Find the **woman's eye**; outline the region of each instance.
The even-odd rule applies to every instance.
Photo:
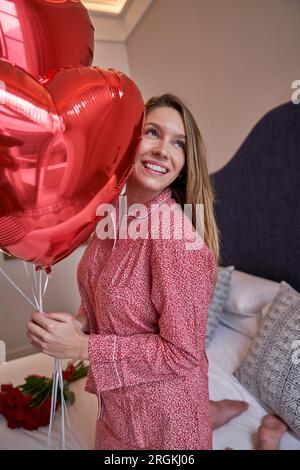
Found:
[[[176,145],[184,151],[185,151],[186,146],[185,142],[178,140],[180,141],[176,141]]]
[[[145,130],[145,134],[147,135],[158,136],[158,133],[156,129],[152,128],[149,128]]]

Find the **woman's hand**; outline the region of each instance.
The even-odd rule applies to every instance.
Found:
[[[65,313],[59,313],[55,312],[46,314],[38,312],[33,312],[31,319],[27,325],[27,335],[30,339],[32,345],[42,352],[58,359],[88,359],[88,336],[82,332],[82,326],[81,322],[75,319],[71,314]]]
[[[88,334],[90,329],[89,322],[89,320],[86,314],[81,307],[80,307],[78,312],[75,318],[78,321],[82,332]]]

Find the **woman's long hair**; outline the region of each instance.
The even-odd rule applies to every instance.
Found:
[[[193,227],[196,228],[196,204],[204,204],[204,225],[203,229],[204,241],[213,253],[217,264],[219,260],[219,234],[214,214],[214,195],[208,172],[206,157],[206,152],[204,142],[196,122],[191,113],[183,101],[174,95],[170,94],[165,94],[160,96],[150,98],[146,104],[146,114],[158,107],[169,107],[178,111],[182,118],[184,125],[186,136],[185,164],[180,176],[171,185],[172,194],[177,203],[184,209],[184,204],[191,204],[193,209],[192,218]]]

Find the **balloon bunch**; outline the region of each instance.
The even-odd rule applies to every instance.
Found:
[[[34,279],[36,290],[32,289],[34,301],[30,300],[0,268],[2,273],[37,310],[43,311],[43,296],[46,290],[48,278],[42,283],[42,269],[49,273],[52,265],[63,259],[75,250],[93,231],[99,219],[96,214],[98,205],[111,202],[120,192],[131,171],[139,147],[144,116],[144,105],[140,92],[130,79],[117,70],[91,67],[93,56],[93,28],[86,10],[79,0],[10,0],[1,4],[0,27],[0,249],[6,253],[34,264],[34,271],[40,270],[38,281]],[[61,367],[56,360],[57,384],[61,378]]]
[[[86,239],[97,223],[96,211],[98,204],[111,202],[120,191],[133,165],[140,139],[144,105],[139,91],[133,82],[120,72],[89,66],[92,58],[92,27],[86,10],[79,1],[68,0],[58,2],[53,0],[14,0],[3,4],[7,6],[7,17],[1,12],[1,29],[5,35],[0,41],[1,46],[5,52],[0,60],[0,248],[17,257],[49,270],[52,265],[66,257]],[[17,50],[22,40],[22,55],[18,56]],[[15,57],[22,57],[17,65],[13,61]],[[14,21],[10,29],[10,19],[13,14]],[[80,35],[75,34],[75,29],[80,27]],[[16,43],[10,43],[15,36]]]

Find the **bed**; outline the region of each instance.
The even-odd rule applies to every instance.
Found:
[[[246,400],[249,404],[249,409],[245,412],[217,430],[213,434],[213,449],[221,450],[227,447],[244,450],[254,449],[256,444],[256,432],[262,418],[267,412],[257,401],[239,382],[232,374],[233,370],[237,367],[251,342],[249,338],[219,323],[207,352],[209,363],[209,385],[211,398],[216,400],[227,398]],[[72,389],[75,393],[76,399],[75,403],[68,407],[68,412],[71,429],[66,428],[66,448],[70,450],[86,450],[93,449],[94,442],[95,422],[98,406],[96,397],[84,391],[85,380],[82,379],[72,384]],[[21,383],[24,377],[34,372],[50,376],[53,366],[52,359],[42,354],[37,354],[14,360],[0,366],[0,383],[9,382],[16,384]],[[47,450],[47,427],[41,427],[35,431],[27,431],[23,429],[9,429],[3,416],[0,416],[0,449],[24,449]],[[284,436],[281,442],[281,449],[287,449],[300,450],[300,440],[288,431]],[[60,422],[58,413],[53,433],[53,448],[59,449],[60,435]]]
[[[236,270],[279,283],[284,280],[299,292],[300,288],[300,279],[299,260],[300,207],[298,203],[300,175],[300,106],[287,103],[266,114],[254,128],[236,154],[226,166],[211,176],[216,195],[216,215],[221,234],[221,246],[222,266],[234,266]],[[252,336],[233,328],[225,322],[219,321],[207,350],[209,365],[209,385],[211,398],[215,400],[228,398],[247,401],[250,405],[248,410],[213,432],[213,448],[217,450],[228,447],[241,450],[254,449],[256,445],[256,432],[262,417],[266,414],[266,410],[261,404],[239,381],[233,374],[244,359],[251,345],[255,331]],[[66,449],[93,449],[95,422],[98,406],[96,397],[84,391],[84,378],[71,385],[76,395],[76,402],[68,408],[71,428],[66,430]],[[26,375],[33,373],[50,375],[53,368],[53,360],[42,354],[35,354],[0,365],[0,383],[21,383]],[[7,428],[4,417],[0,415],[0,449],[46,449],[47,437],[47,427],[42,427],[35,431],[26,431],[22,429],[11,430]],[[300,440],[291,432],[286,432],[282,439],[280,449],[289,449],[300,450]],[[53,434],[53,448],[59,448],[60,422],[57,418]]]

